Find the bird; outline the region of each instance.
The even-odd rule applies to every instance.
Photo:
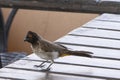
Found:
[[[87,51],[77,51],[71,50],[61,44],[56,42],[52,42],[45,39],[43,37],[32,31],[28,31],[26,35],[25,36],[24,41],[25,41],[31,44],[31,46],[33,53],[34,53],[39,57],[45,60],[46,61],[44,61],[39,65],[34,65],[37,67],[41,67],[41,68],[45,66],[44,63],[48,62],[49,60],[50,62],[50,63],[46,69],[42,69],[47,71],[50,70],[51,65],[54,63],[54,59],[56,59],[60,57],[68,56],[69,55],[80,56],[92,58],[92,54],[94,53]]]

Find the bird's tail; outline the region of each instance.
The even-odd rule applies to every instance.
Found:
[[[66,54],[69,55],[79,56],[88,57],[92,57],[92,54],[94,53],[87,51],[72,51],[68,50]]]

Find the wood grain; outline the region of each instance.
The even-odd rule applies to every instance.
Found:
[[[120,70],[120,62],[117,60],[102,59],[96,58],[88,58],[76,56],[66,56],[64,57],[60,57],[60,58],[55,60],[55,63],[60,64],[74,65],[79,66],[84,66],[95,67],[100,68],[113,69]],[[39,62],[43,61],[43,60],[39,58],[39,57],[34,54],[31,55],[24,59],[22,60],[35,61]]]
[[[4,76],[4,78],[12,78],[10,77],[15,78],[15,80],[19,79],[20,80],[20,79],[23,80],[54,80],[58,79],[59,80],[64,80],[62,79],[66,80],[70,79],[71,80],[75,80],[73,79],[78,80],[106,80],[104,79],[93,78],[87,77],[74,76],[70,75],[58,74],[50,72],[42,72],[38,70],[34,71],[25,70],[19,69],[14,69],[7,68],[3,69],[3,72],[5,70],[7,72],[1,73],[0,72],[0,76]],[[23,75],[24,73],[24,77]],[[12,73],[9,73],[10,72]],[[5,75],[6,74],[8,75]]]
[[[118,70],[111,69],[97,68],[93,67],[79,66],[74,65],[60,64],[56,64],[52,65],[52,68],[50,72],[52,73],[61,74],[67,75],[82,76],[94,78],[108,79],[112,79],[117,80],[120,78],[120,71]],[[42,69],[36,68],[33,66],[41,63],[40,62],[32,61],[23,61],[21,60],[17,62],[6,67],[7,68],[16,69],[32,71],[38,72]],[[103,71],[106,72],[108,72],[106,73],[103,73]],[[110,74],[106,74],[108,73],[109,73]],[[116,73],[118,74],[113,74]]]
[[[93,21],[89,22],[84,25],[83,26],[87,28],[90,28],[95,29],[93,28],[98,29],[111,30],[116,31],[120,31],[120,25],[119,27],[120,23],[116,22],[103,21],[91,20]]]
[[[116,40],[120,40],[120,36],[119,38],[120,32],[118,31],[104,30],[95,28],[91,29],[92,28],[87,28],[81,27],[83,28],[78,28],[69,33],[71,35],[80,37],[79,36],[91,37],[96,38],[98,38],[109,39],[107,40],[111,39]]]
[[[120,20],[120,15],[118,14],[112,14],[106,13],[100,16],[95,18],[95,20],[98,20],[111,22],[118,22],[119,24]]]
[[[57,42],[66,43],[70,44],[79,45],[88,46],[101,48],[112,49],[120,50],[120,44],[119,46],[120,42],[116,40],[113,40],[101,39],[88,37],[78,36],[80,37],[76,36],[72,36],[68,35],[66,36],[65,36],[57,40]]]

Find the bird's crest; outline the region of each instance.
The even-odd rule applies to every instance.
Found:
[[[32,43],[32,44],[37,42],[38,41],[40,37],[34,32],[30,31],[29,30],[24,40],[25,41]]]

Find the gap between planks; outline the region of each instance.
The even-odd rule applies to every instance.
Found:
[[[85,73],[77,73],[72,71],[72,72],[70,71],[70,72],[66,72],[66,70],[64,69],[65,71],[62,70],[63,71],[59,70],[59,69],[55,68],[56,67],[58,66],[54,64],[54,68],[53,68],[54,70],[50,71],[50,73],[54,73],[55,74],[69,75],[70,76],[71,75],[71,76],[82,76],[82,77],[90,77],[90,78],[100,78],[100,79],[113,79],[113,80],[119,80],[120,78],[119,77],[111,76],[108,75],[108,76],[103,75],[104,73],[102,73],[102,75],[99,74],[99,75],[98,74],[91,75],[91,74],[85,74]],[[6,68],[9,68],[9,69],[15,69],[15,70],[26,70],[26,71],[34,71],[34,72],[45,72],[40,70],[36,70],[36,69],[28,68],[27,67],[25,68],[25,67],[10,67],[10,66],[7,66]],[[111,71],[114,72],[115,71],[116,72],[117,71],[118,72],[118,70],[110,70],[110,73],[111,73]],[[79,66],[79,68],[81,69],[81,66]],[[103,70],[108,70],[108,69],[103,69]],[[61,70],[60,66],[58,65]],[[102,70],[101,68],[100,71]],[[64,65],[63,67],[65,67]],[[97,67],[96,69],[98,69]],[[69,65],[70,68],[70,65]],[[68,66],[66,65],[66,66]],[[77,69],[75,71],[77,70]],[[73,66],[72,66],[73,67]],[[78,68],[78,67],[77,68]],[[83,68],[83,67],[82,67]],[[86,67],[87,68],[87,67]],[[78,69],[79,70],[79,69]],[[84,70],[85,70],[85,69]],[[89,69],[88,69],[89,70]],[[81,71],[81,70],[80,70]]]
[[[120,50],[120,48],[111,47],[101,46],[93,45],[81,44],[73,43],[61,42],[57,41],[57,43],[68,45],[70,45],[80,46],[89,47],[98,48],[109,49],[116,50]]]
[[[52,71],[51,73],[55,73],[55,74],[63,74],[63,75],[83,76],[83,77],[91,77],[91,78],[101,78],[101,79],[114,79],[114,80],[120,80],[118,78],[115,78],[114,77],[112,78],[112,77],[100,76],[100,75],[95,76],[95,75],[90,75],[88,74],[87,76],[86,74],[76,74],[76,73],[74,74],[74,73],[67,73],[63,71],[63,72],[60,71],[60,72],[59,71],[56,72],[56,69]],[[19,69],[19,70],[25,70],[28,71],[29,70],[29,71],[35,71],[35,72],[39,72],[39,70],[34,70],[33,68],[31,69],[31,68],[23,67],[18,65],[17,63],[16,66],[14,66],[12,65],[10,66],[9,64],[6,68],[15,69],[16,70],[16,69]],[[31,63],[29,61],[27,63],[29,63],[33,65],[34,61]],[[117,70],[113,70],[113,72]],[[25,62],[25,61],[22,61],[22,62]],[[78,67],[81,67],[81,66],[78,66]],[[83,66],[87,68],[86,66]],[[71,66],[70,64],[69,66]],[[105,68],[104,70],[106,70]],[[29,65],[28,66],[30,67]],[[96,68],[99,69],[99,68]],[[109,69],[106,69],[109,70]],[[111,70],[110,71],[111,72]],[[35,61],[36,62],[36,61]],[[15,63],[14,64],[15,64]],[[60,64],[61,65],[61,64]],[[17,66],[18,66],[18,67]],[[60,66],[59,66],[60,67]],[[64,67],[64,66],[63,66]],[[89,69],[88,69],[89,70]],[[101,70],[101,69],[100,69]],[[99,70],[98,70],[99,71]],[[117,71],[118,71],[118,70]],[[40,72],[41,72],[41,71]]]
[[[58,62],[56,61],[53,63],[58,64],[63,64],[68,65],[81,66],[92,67],[99,68],[112,69],[116,70],[120,70],[120,68],[116,68],[110,67],[101,66],[97,65],[99,66],[95,65],[85,64],[80,64],[72,63],[62,62]],[[23,60],[34,61],[39,62],[43,62],[45,60],[41,60],[29,59],[21,59]],[[51,61],[47,62],[50,63],[50,62]],[[7,67],[6,66],[6,68],[7,68]]]
[[[9,74],[10,71],[13,75],[9,76],[10,77],[6,76],[2,77],[3,78],[7,78],[11,80],[10,78],[14,78],[12,80],[15,78],[16,78],[15,80],[19,79],[18,78],[22,78],[22,80],[64,80],[62,79],[67,80],[104,80],[106,79],[94,78],[89,77],[77,76],[71,75],[61,74],[57,73],[59,74],[48,72],[50,71],[38,71],[40,70],[35,71],[18,69],[17,70],[14,68],[15,69],[11,68],[4,68],[4,70],[1,71],[4,71],[5,70],[5,73]],[[23,72],[25,76],[22,77],[22,74]],[[14,74],[15,73],[18,75],[14,76]],[[2,74],[0,72],[1,75],[0,76],[4,74]],[[21,77],[19,77],[20,75]]]
[[[93,29],[98,29],[102,30],[115,31],[120,32],[120,30],[116,29],[113,29],[103,28],[91,26],[86,26],[84,24],[82,28],[86,28]]]
[[[106,37],[94,36],[85,35],[77,34],[69,34],[67,35],[76,36],[86,37],[97,38],[103,39],[114,40],[120,40],[119,38],[112,38]]]

